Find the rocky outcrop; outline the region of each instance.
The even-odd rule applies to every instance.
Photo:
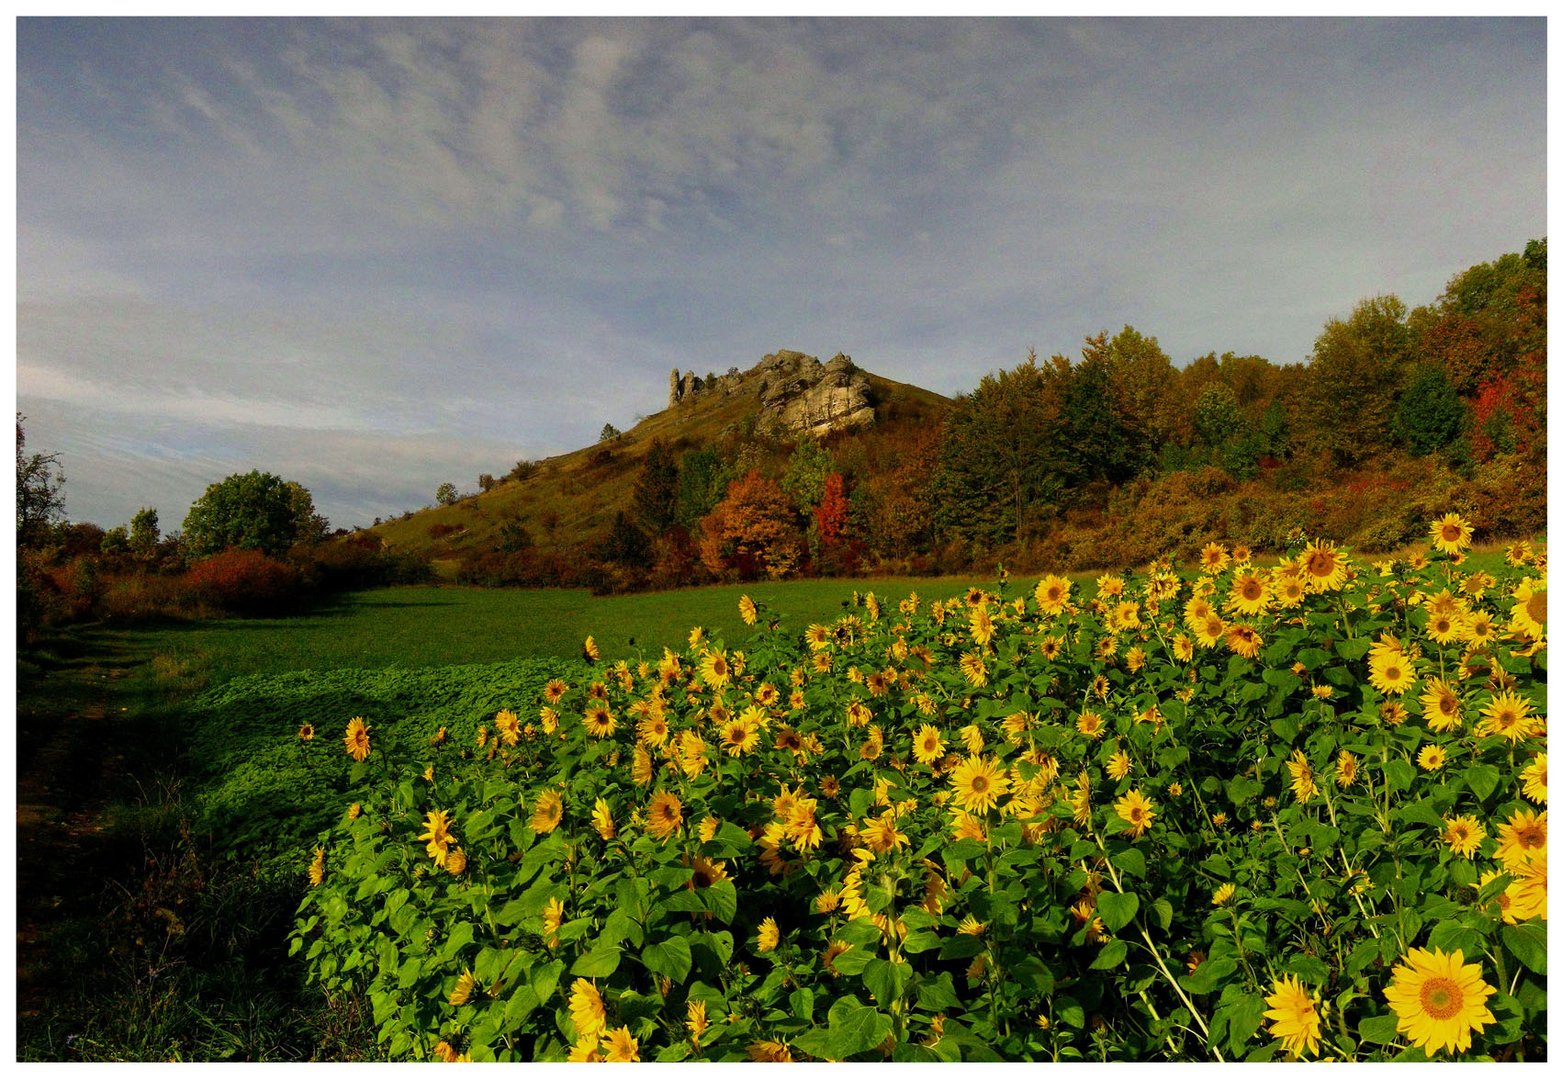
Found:
[[[727,394],[752,390],[759,399],[758,429],[771,434],[824,436],[836,431],[870,426],[876,421],[868,380],[847,355],[839,354],[822,365],[818,358],[788,349],[764,357],[758,365],[744,373],[732,368],[725,376],[701,378],[673,369],[670,378],[669,409],[713,393]]]

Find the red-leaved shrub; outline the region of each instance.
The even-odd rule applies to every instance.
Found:
[[[245,614],[265,614],[288,610],[298,599],[299,576],[292,567],[258,551],[242,549],[230,549],[193,564],[183,577],[183,590],[199,602],[229,612]]]

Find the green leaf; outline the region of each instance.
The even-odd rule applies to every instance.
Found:
[[[1371,638],[1350,638],[1337,641],[1335,645],[1336,652],[1343,658],[1349,660],[1358,660],[1367,655],[1370,650],[1372,643]]]
[[[1495,766],[1479,763],[1470,766],[1463,771],[1462,778],[1479,800],[1486,801],[1497,788],[1501,779],[1501,774]]]
[[[589,978],[601,978],[611,975],[618,968],[621,957],[621,949],[616,945],[603,945],[598,946],[575,961],[570,970],[573,975]]]
[[[861,974],[876,957],[872,951],[854,945],[852,948],[836,957],[833,963],[836,970],[844,975],[854,975]]]
[[[1501,932],[1502,940],[1512,954],[1526,967],[1540,975],[1547,975],[1547,932],[1545,920],[1531,920],[1511,926],[1503,926]]]
[[[692,956],[689,942],[684,937],[672,937],[663,941],[647,945],[641,954],[642,961],[651,972],[669,977],[676,983],[681,983],[688,974],[692,966]]]
[[[1392,1045],[1398,1041],[1397,1025],[1399,1020],[1394,1013],[1365,1018],[1358,1024],[1358,1033],[1362,1042],[1383,1045]]]
[[[737,912],[738,902],[736,888],[731,880],[721,880],[707,888],[697,890],[698,894],[706,899],[716,920],[729,925]]]
[[[1413,784],[1416,774],[1415,767],[1407,761],[1400,759],[1396,759],[1386,763],[1384,769],[1390,791],[1406,790]]]
[[[910,932],[902,942],[902,950],[908,954],[914,954],[940,947],[943,940],[935,931],[923,929]]]
[[[1107,928],[1116,933],[1130,922],[1138,911],[1139,903],[1137,895],[1131,892],[1121,893],[1103,892],[1097,897],[1098,911]]]
[[[910,978],[912,970],[909,964],[902,962],[893,962],[880,958],[874,958],[866,966],[862,973],[862,984],[869,990],[880,1005],[887,1007],[900,998]]]
[[[925,979],[917,986],[917,1008],[929,1012],[936,1012],[960,1007],[961,1002],[955,990],[951,974],[946,971],[939,974],[936,980]]]
[[[1235,958],[1227,956],[1207,959],[1192,973],[1178,978],[1179,984],[1190,993],[1203,994],[1210,993],[1223,984],[1228,977],[1238,969],[1238,962]]]
[[[1126,958],[1128,949],[1126,941],[1115,937],[1103,947],[1094,961],[1089,965],[1091,969],[1100,970],[1110,970],[1120,965]]]
[[[890,1018],[848,996],[836,1001],[829,1010],[828,1026],[808,1031],[793,1042],[794,1047],[811,1056],[832,1060],[843,1060],[855,1054],[864,1052],[880,1045],[892,1027]]]
[[[1137,848],[1127,847],[1111,856],[1111,861],[1113,865],[1127,875],[1138,877],[1143,877],[1146,872],[1146,862],[1143,854]]]
[[[1174,917],[1174,911],[1171,904],[1163,898],[1159,898],[1153,902],[1152,908],[1157,924],[1162,931],[1170,931]]]

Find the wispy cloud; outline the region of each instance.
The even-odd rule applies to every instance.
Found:
[[[1424,303],[1461,267],[1513,250],[1545,228],[1545,24],[1539,20],[842,20],[657,20],[21,21],[18,32],[18,397],[77,466],[67,492],[75,515],[120,520],[141,503],[185,498],[164,485],[181,459],[193,472],[320,454],[355,485],[321,500],[330,515],[391,513],[432,477],[453,479],[588,442],[606,419],[621,424],[662,405],[667,367],[725,370],[780,347],[849,352],[868,368],[952,394],[1026,350],[1074,352],[1086,334],[1132,322],[1182,362],[1224,348],[1298,362],[1325,320],[1384,288]],[[98,492],[85,480],[146,456],[146,493],[129,474]],[[147,434],[175,421],[193,434],[168,458]]]

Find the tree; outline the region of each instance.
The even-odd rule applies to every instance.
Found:
[[[492,474],[482,473],[478,479],[478,484],[480,491],[487,493],[497,486],[497,481]]]
[[[623,511],[618,511],[612,527],[603,539],[596,544],[591,553],[594,558],[601,562],[627,566],[642,567],[647,564],[651,550],[651,542],[644,532],[635,526]]]
[[[679,468],[680,476],[676,518],[678,522],[693,529],[722,500],[733,477],[733,473],[718,450],[712,447],[687,450],[682,457]]]
[[[797,444],[789,459],[780,481],[781,487],[792,499],[797,508],[804,514],[811,514],[823,496],[825,480],[835,469],[835,464],[830,454],[812,434],[806,434]]]
[[[608,442],[616,440],[620,438],[623,433],[611,423],[605,423],[599,435],[598,442]]]
[[[701,522],[700,552],[702,561],[711,572],[719,576],[733,572],[748,579],[763,574],[773,578],[783,577],[797,568],[804,548],[792,505],[776,482],[753,470],[729,486],[727,495]]]
[[[63,487],[65,479],[56,454],[25,453],[24,416],[18,413],[16,417],[16,484],[17,548],[38,546],[46,540],[53,525],[62,519],[64,510]]]
[[[155,553],[160,537],[158,514],[155,508],[143,507],[133,516],[130,523],[128,543],[132,552],[138,556],[145,558]]]
[[[1416,457],[1421,457],[1441,449],[1456,440],[1463,431],[1466,417],[1465,407],[1441,366],[1434,364],[1424,364],[1419,367],[1400,399],[1394,420],[1394,432],[1400,443]]]
[[[324,538],[328,523],[315,512],[310,492],[298,484],[258,470],[245,474],[235,474],[209,487],[191,507],[183,524],[183,536],[189,556],[198,558],[232,548],[258,550],[275,557],[296,543],[314,543]]]
[[[633,496],[634,510],[642,525],[653,535],[659,535],[677,519],[679,484],[679,468],[672,449],[664,440],[658,438],[652,441],[637,478]]]
[[[105,555],[117,555],[126,553],[130,551],[129,536],[128,529],[122,525],[107,530],[100,542],[100,552]]]
[[[459,501],[461,497],[459,491],[452,482],[446,481],[438,486],[435,493],[436,502],[442,506],[452,505]]]
[[[1331,453],[1341,465],[1353,465],[1390,448],[1394,406],[1411,354],[1412,342],[1405,305],[1391,294],[1360,301],[1348,320],[1330,320],[1315,342],[1300,400],[1302,432],[1310,448]]]

